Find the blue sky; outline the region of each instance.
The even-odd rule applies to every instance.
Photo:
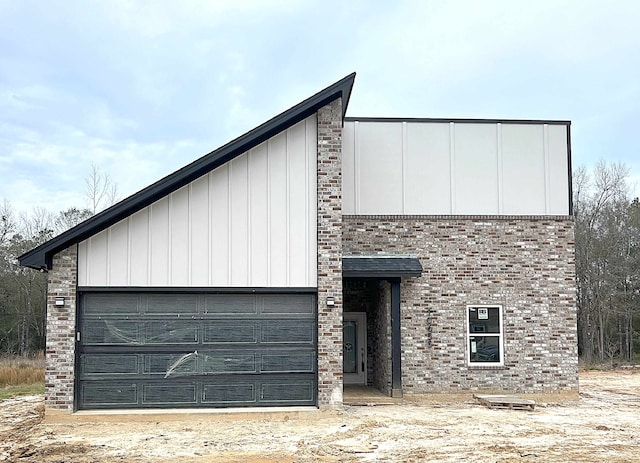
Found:
[[[54,212],[73,206],[85,206],[85,180],[93,163],[117,182],[121,196],[127,196],[236,137],[353,71],[358,72],[347,115],[354,116],[567,119],[572,121],[573,166],[591,166],[600,159],[624,162],[630,167],[636,195],[640,193],[640,32],[640,1],[395,1],[154,1],[114,0],[108,1],[0,0],[0,201],[5,198],[20,212],[42,205]]]

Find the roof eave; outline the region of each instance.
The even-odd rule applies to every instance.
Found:
[[[343,271],[342,277],[347,278],[371,278],[378,279],[401,278],[405,278],[420,277],[423,273],[419,271],[394,272],[384,271],[378,272],[356,271]]]

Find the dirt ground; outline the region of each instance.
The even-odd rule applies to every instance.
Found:
[[[180,420],[168,418],[140,422],[126,421],[126,416],[109,417],[108,421],[71,421],[55,424],[43,422],[43,396],[18,397],[0,402],[0,461],[19,462],[168,462],[189,463],[220,462],[289,463],[307,461],[330,462],[425,462],[640,462],[640,370],[590,371],[581,373],[580,400],[554,404],[539,403],[534,411],[489,409],[470,400],[461,402],[429,402],[376,406],[350,406],[340,410],[244,415],[224,414],[202,414]]]

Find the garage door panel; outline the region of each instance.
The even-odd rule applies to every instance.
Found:
[[[260,397],[261,401],[273,403],[307,402],[313,400],[316,387],[314,381],[282,381],[278,382],[270,382],[262,384]]]
[[[264,295],[262,298],[262,313],[267,314],[286,314],[290,315],[294,314],[311,315],[316,311],[312,300],[304,295]]]
[[[100,408],[117,406],[121,407],[126,406],[136,406],[138,403],[138,389],[136,383],[128,382],[125,383],[108,381],[106,382],[91,382],[81,383],[80,400],[86,409],[93,407]]]
[[[113,353],[109,354],[95,353],[85,353],[80,355],[80,379],[98,379],[106,377],[115,378],[135,377],[153,379],[163,378],[262,373],[316,373],[316,354],[313,348],[302,349],[298,348],[256,349],[239,348],[235,350],[208,351],[198,350],[181,353]]]
[[[254,382],[248,382],[233,382],[222,384],[216,384],[204,383],[203,388],[202,403],[221,406],[228,406],[253,405],[257,402],[255,385]]]
[[[198,308],[197,299],[188,295],[151,295],[147,296],[146,314],[166,314],[170,315],[183,314],[198,314]]]
[[[147,354],[144,356],[145,372],[149,375],[166,378],[170,377],[189,376],[193,376],[198,375],[198,371],[197,358],[194,352],[180,354]]]
[[[263,353],[262,358],[261,372],[279,373],[294,372],[305,373],[315,373],[316,356],[314,351],[306,352],[293,352],[287,351],[285,352]]]
[[[185,354],[146,354],[145,359],[145,374],[153,376],[169,377],[214,375],[240,373],[257,373],[256,362],[256,352],[212,352],[208,353],[197,351]]]
[[[144,344],[198,344],[198,325],[196,321],[190,320],[184,321],[156,321],[144,322],[145,330],[145,335]]]
[[[139,333],[139,323],[137,322],[122,320],[90,320],[84,319],[81,325],[81,329],[82,343],[86,345],[113,344],[141,344]]]
[[[217,294],[215,295],[206,295],[204,299],[204,310],[205,314],[230,315],[246,314],[248,315],[257,313],[256,297],[252,295],[237,295]]]
[[[258,343],[258,331],[256,322],[207,322],[204,327],[204,332],[203,343],[220,343],[224,344],[229,343]]]
[[[80,358],[81,363],[80,370],[82,378],[86,378],[98,376],[129,375],[138,375],[138,355],[134,354],[82,354]]]
[[[315,405],[317,377],[317,326],[314,294],[157,294],[141,293],[123,298],[116,294],[116,302],[110,301],[108,295],[89,294],[81,298],[79,321],[81,332],[77,378],[78,408],[133,408],[258,406],[281,405]],[[89,313],[83,309],[88,298],[92,304]],[[126,309],[127,302],[136,308]]]
[[[138,295],[108,294],[85,294],[83,301],[83,312],[86,315],[101,314],[107,313],[112,314],[124,314],[135,315],[140,312],[140,299]]]
[[[180,405],[195,405],[197,402],[197,386],[195,382],[184,382],[168,382],[157,384],[144,384],[142,390],[142,405],[165,405],[169,406]]]
[[[256,358],[256,352],[240,352],[236,353],[226,352],[219,353],[205,354],[202,357],[202,373],[206,375],[241,373],[258,373]]]
[[[261,337],[261,342],[266,343],[295,344],[314,344],[316,327],[315,322],[310,320],[305,320],[283,321],[265,321],[262,326]]]
[[[110,380],[100,381],[86,381],[81,384],[80,399],[84,408],[102,409],[123,408],[166,408],[221,407],[303,405],[316,404],[316,382],[314,378],[303,375],[280,375],[271,379],[263,376],[249,375],[242,375],[231,379],[220,377],[195,378],[192,382],[181,378],[147,381],[141,380],[127,382]]]

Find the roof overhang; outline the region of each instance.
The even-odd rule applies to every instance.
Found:
[[[320,108],[339,98],[342,98],[342,119],[344,119],[355,78],[354,72],[257,127],[215,150],[94,216],[26,253],[18,257],[20,265],[37,269],[51,269],[53,255],[98,233],[206,174],[315,113]]]
[[[418,258],[414,256],[406,256],[393,255],[389,256],[343,256],[342,261],[342,274],[344,278],[399,278],[418,277],[422,275],[423,268]]]

